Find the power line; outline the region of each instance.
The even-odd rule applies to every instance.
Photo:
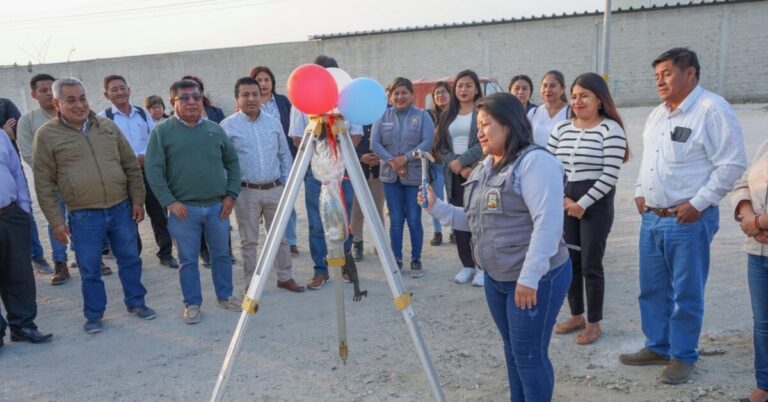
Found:
[[[289,0],[268,0],[257,2],[250,0],[196,0],[183,3],[166,4],[147,7],[139,7],[75,14],[36,18],[32,18],[10,21],[4,26],[2,30],[20,30],[55,27],[64,25],[102,23],[109,22],[137,20],[175,15],[184,15],[205,12],[266,5],[285,2]]]

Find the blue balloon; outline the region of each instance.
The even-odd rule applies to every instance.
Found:
[[[371,124],[380,118],[386,110],[387,102],[387,98],[384,88],[375,80],[365,77],[361,77],[351,81],[340,91],[337,107],[346,120],[354,124],[363,125]]]

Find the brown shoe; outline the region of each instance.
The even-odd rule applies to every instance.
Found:
[[[277,284],[278,288],[282,288],[288,290],[292,292],[300,293],[305,291],[305,287],[301,286],[300,286],[296,283],[294,279],[290,279],[282,283],[280,280],[277,280]]]
[[[660,377],[662,383],[673,385],[681,384],[687,382],[690,378],[695,368],[695,364],[685,364],[678,360],[673,359],[669,365],[664,369]]]
[[[101,275],[103,276],[107,276],[112,274],[112,271],[110,267],[105,265],[102,261],[101,266]]]
[[[669,363],[669,358],[663,356],[647,348],[644,348],[637,352],[626,354],[621,354],[619,357],[620,362],[626,365],[636,366],[653,365],[665,365]]]
[[[555,325],[554,330],[555,334],[567,334],[586,328],[586,321],[582,315],[577,316],[573,316],[564,322]]]
[[[321,288],[324,284],[328,282],[329,278],[330,277],[326,274],[327,275],[315,275],[307,284],[307,288],[310,290],[317,290]]]
[[[66,282],[70,277],[68,269],[66,262],[56,262],[54,269],[54,274],[51,278],[51,285],[60,285]]]

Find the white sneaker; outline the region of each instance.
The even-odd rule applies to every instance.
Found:
[[[472,278],[475,272],[475,268],[471,268],[465,267],[460,270],[456,276],[455,275],[454,282],[455,282],[459,284],[464,284],[469,282]]]
[[[472,283],[473,286],[478,287],[484,287],[484,271],[483,271],[478,268],[476,268],[475,274]]]

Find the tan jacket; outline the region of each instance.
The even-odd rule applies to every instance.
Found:
[[[141,170],[136,157],[129,144],[115,124],[109,119],[96,116],[91,110],[85,133],[61,120],[60,116],[43,125],[36,133],[33,144],[34,170],[35,186],[39,204],[49,223],[53,226],[66,223],[56,200],[56,190],[60,191],[68,210],[93,209],[107,209],[130,197],[132,205],[144,205],[145,189]]]
[[[751,165],[751,166],[736,183],[733,191],[731,197],[732,204],[734,208],[734,217],[738,220],[736,208],[740,202],[746,200],[751,201],[752,206],[756,214],[765,214],[767,210],[768,200],[768,139],[760,145]],[[747,253],[759,256],[768,256],[768,245],[757,242],[754,238],[748,237],[743,248]]]

